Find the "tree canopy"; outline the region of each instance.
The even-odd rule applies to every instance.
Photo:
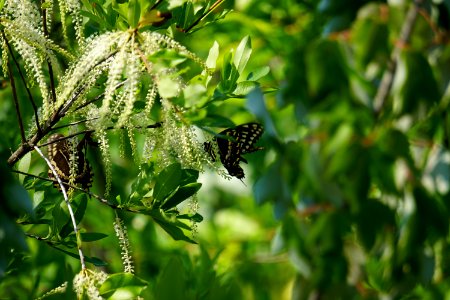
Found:
[[[56,1],[0,0],[0,31],[2,67],[0,108],[0,298],[13,299],[391,299],[443,299],[449,297],[449,232],[450,198],[449,48],[450,8],[448,1],[386,1],[202,0]]]

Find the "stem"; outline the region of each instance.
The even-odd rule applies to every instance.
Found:
[[[404,22],[401,30],[399,39],[394,48],[391,54],[391,58],[387,68],[383,75],[381,83],[377,91],[377,93],[374,99],[374,111],[378,116],[385,104],[385,103],[392,86],[399,58],[400,58],[401,51],[409,42],[415,22],[417,18],[419,7],[423,0],[416,0],[410,8],[407,14],[406,18]]]
[[[67,195],[66,189],[60,178],[57,173],[52,164],[48,159],[41,151],[38,147],[34,145],[33,147],[44,160],[47,164],[55,177],[57,181],[60,186],[65,201],[67,206],[74,230],[74,232],[77,237],[77,241],[82,239],[81,238],[78,232],[77,226],[74,214]],[[77,245],[80,258],[81,266],[83,270],[87,268],[86,267],[83,253],[81,248],[81,244],[77,242]]]

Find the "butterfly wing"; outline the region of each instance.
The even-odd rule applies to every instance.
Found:
[[[216,154],[213,148],[213,144],[210,142],[204,142],[204,151],[208,153],[210,156],[213,162],[217,161],[216,160]]]
[[[51,136],[48,140],[49,144],[48,149],[48,156],[58,176],[64,183],[69,183],[71,174],[70,158],[73,151],[77,151],[76,155],[77,163],[77,173],[74,178],[75,179],[75,183],[80,184],[85,188],[90,187],[92,182],[92,170],[83,152],[84,146],[84,142],[82,142],[74,149],[71,142],[67,140],[59,140],[65,137],[63,135],[58,133]],[[53,172],[49,169],[48,174],[49,178],[55,179]],[[56,182],[54,185],[58,188],[60,187]]]
[[[263,149],[260,147],[254,147],[254,145],[261,136],[263,132],[263,127],[257,123],[246,123],[233,128],[227,129],[221,132],[216,138],[220,156],[220,160],[231,176],[234,176],[240,179],[244,177],[244,171],[239,165],[240,161],[247,162],[241,155]]]
[[[68,182],[70,173],[70,156],[71,146],[67,140],[57,141],[65,136],[61,134],[53,134],[48,140],[49,144],[48,149],[48,155],[51,162],[58,176],[64,182]],[[49,178],[55,179],[53,172],[49,168],[48,173]],[[54,185],[58,186],[56,182]]]

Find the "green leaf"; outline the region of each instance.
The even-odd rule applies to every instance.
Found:
[[[135,204],[140,202],[143,197],[151,191],[154,185],[153,179],[154,169],[154,164],[142,164],[140,167],[140,171],[136,179],[133,183],[131,187],[131,192],[125,203],[121,198],[119,194],[116,198],[117,203],[122,205],[123,204],[131,203]]]
[[[155,299],[162,300],[187,299],[186,295],[187,293],[187,282],[186,273],[183,267],[183,264],[179,257],[173,257],[169,262],[160,275],[158,279],[157,284],[155,290]]]
[[[181,166],[178,162],[170,165],[158,174],[158,175],[155,179],[155,185],[154,189],[153,196],[156,202],[161,202],[170,194],[175,191],[178,186],[179,186],[182,172],[181,170]]]
[[[70,203],[75,206],[75,203],[77,203],[76,210],[74,214],[77,226],[80,223],[83,218],[86,211],[88,199],[86,193],[85,195],[84,193],[79,195]],[[69,219],[66,223],[61,229],[59,233],[62,238],[63,238],[70,234],[73,230],[73,224],[71,218],[69,218]]]
[[[265,129],[265,133],[266,133],[273,137],[277,138],[278,134],[276,129],[271,115],[267,107],[264,99],[264,95],[259,87],[254,89],[249,93],[246,96],[247,99],[246,106],[258,119],[263,121]]]
[[[29,152],[20,160],[18,166],[18,170],[25,173],[28,173],[30,167],[31,157],[31,152]],[[22,183],[23,183],[25,176],[26,175],[20,174],[19,175],[19,182]]]
[[[140,4],[138,0],[130,0],[128,3],[128,12],[127,19],[129,24],[131,28],[137,28],[140,18]]]
[[[87,233],[81,233],[81,237],[83,242],[91,242],[103,239],[107,237],[108,237],[108,235],[103,233],[89,232],[85,232]]]
[[[123,21],[127,21],[128,23],[128,14],[129,4],[127,3],[123,3],[113,2],[113,4],[112,8],[119,14]],[[95,7],[101,7],[100,5],[96,5]],[[128,25],[129,26],[130,26],[129,22]]]
[[[91,257],[84,255],[84,259],[87,263],[88,262],[98,267],[105,266],[109,265],[107,263],[100,259],[95,257]],[[78,260],[80,260],[79,253],[73,253],[57,247],[52,247],[55,249],[65,254]]]
[[[225,90],[223,90],[227,93],[231,93],[236,89],[238,78],[239,80],[240,74],[234,64],[231,64],[231,67],[229,79],[226,83],[228,88]]]
[[[122,299],[136,299],[147,286],[149,284],[144,280],[131,273],[116,273],[109,276],[99,289],[100,295],[106,298],[120,299],[114,296],[115,294]]]
[[[252,72],[251,71],[247,77],[247,80],[252,81],[256,81],[265,76],[270,72],[270,67],[268,66],[264,66],[257,69]]]
[[[155,220],[161,227],[164,231],[165,231],[175,240],[181,240],[195,244],[196,244],[196,242],[190,238],[186,236],[182,230],[178,227],[172,224],[167,222],[163,222],[159,220]]]
[[[196,182],[197,181],[199,176],[199,172],[198,170],[190,169],[182,169],[181,172],[181,177],[180,184],[178,185],[183,186],[192,183]]]
[[[214,135],[217,133],[207,127],[218,127],[223,128],[234,127],[235,123],[228,118],[220,115],[212,114],[208,114],[208,116],[196,124],[202,129]]]
[[[424,188],[420,187],[415,187],[413,191],[413,195],[415,201],[418,218],[421,222],[420,226],[424,226],[426,231],[426,237],[432,241],[436,241],[443,237],[447,236],[449,232],[449,214],[447,208],[441,198],[435,195],[431,196]]]
[[[217,61],[219,54],[219,45],[216,40],[214,43],[212,47],[210,48],[208,56],[205,63],[208,69],[215,69]]]
[[[196,242],[186,236],[180,227],[184,227],[190,231],[190,227],[178,220],[174,217],[169,219],[160,209],[154,209],[146,213],[153,217],[155,222],[159,224],[163,230],[164,230],[175,240],[183,240],[195,244]]]
[[[181,12],[176,19],[177,19],[176,23],[180,28],[187,29],[193,21],[194,19],[194,7],[193,3],[189,1],[190,2],[185,2],[182,7]]]
[[[395,214],[389,207],[380,202],[375,200],[367,199],[366,201],[362,201],[360,210],[356,216],[357,233],[360,240],[367,251],[370,251],[374,245],[377,237],[382,237],[384,231],[395,226]]]
[[[233,92],[234,95],[240,96],[244,96],[248,94],[253,90],[259,86],[259,85],[257,82],[253,81],[242,81],[238,83],[234,91]]]
[[[158,90],[161,97],[166,98],[171,98],[176,97],[179,93],[180,88],[180,84],[179,81],[169,76],[162,76],[160,80],[158,82]]]
[[[66,203],[62,202],[59,204],[54,206],[51,212],[52,218],[52,231],[54,234],[59,233],[62,227],[68,222],[69,218],[68,214],[66,212],[62,207]]]
[[[244,69],[248,62],[252,52],[251,45],[251,40],[249,36],[245,36],[241,41],[238,47],[237,47],[233,62],[236,67],[238,74],[242,74]]]
[[[182,219],[189,220],[199,223],[203,221],[203,216],[197,213],[193,214],[187,214],[179,215],[178,214],[177,219],[182,220]]]
[[[393,90],[394,96],[393,110],[398,114],[411,113],[418,111],[427,107],[431,107],[441,99],[439,86],[434,76],[433,71],[427,59],[422,53],[410,51],[403,51],[398,66],[397,72],[404,75],[394,82]]]
[[[171,197],[167,199],[161,207],[162,209],[166,210],[175,207],[182,202],[195,194],[201,188],[202,184],[200,183],[191,183],[186,185],[179,188]]]
[[[103,23],[103,19],[102,19],[99,17],[90,12],[83,10],[81,10],[80,13],[80,15],[85,17],[96,23],[101,24]]]
[[[232,56],[232,52],[229,52],[224,56],[223,61],[221,72],[222,81],[227,81],[230,79],[233,67],[236,69],[231,62]]]
[[[319,40],[308,46],[305,59],[306,65],[306,75],[308,83],[308,89],[314,99],[322,100],[330,93],[336,93],[343,92],[348,90],[348,74],[345,63],[346,61],[342,54],[338,43],[334,41],[323,39],[325,40]],[[333,73],[333,76],[330,76],[330,69]],[[313,104],[319,104],[319,101]]]
[[[358,14],[358,19],[354,22],[351,36],[355,51],[355,57],[362,65],[366,66],[371,60],[379,60],[380,57],[387,58],[389,57],[389,43],[388,45],[389,33],[388,24],[379,18],[379,7],[376,5],[369,5],[361,9],[361,13]]]

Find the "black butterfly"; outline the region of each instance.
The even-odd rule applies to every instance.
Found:
[[[227,129],[219,133],[213,140],[217,142],[218,151],[220,156],[220,160],[231,176],[234,176],[240,179],[244,178],[244,172],[238,163],[242,162],[247,163],[247,160],[240,155],[257,151],[263,149],[262,147],[254,147],[254,145],[261,136],[264,130],[261,124],[255,123],[247,123],[235,127]],[[216,159],[216,154],[213,148],[212,142],[204,142],[204,150],[209,153],[214,162]]]
[[[52,135],[48,140],[49,144],[48,149],[48,156],[58,176],[63,183],[69,183],[70,179],[71,173],[70,158],[74,150],[76,151],[76,161],[77,159],[76,173],[74,177],[74,184],[81,184],[85,189],[91,186],[93,174],[91,168],[83,150],[86,148],[86,137],[81,140],[75,149],[73,148],[72,144],[69,140],[65,139],[63,134],[58,133]],[[48,178],[55,179],[53,172],[49,168],[48,173]],[[58,184],[54,183],[54,187],[60,188]]]

